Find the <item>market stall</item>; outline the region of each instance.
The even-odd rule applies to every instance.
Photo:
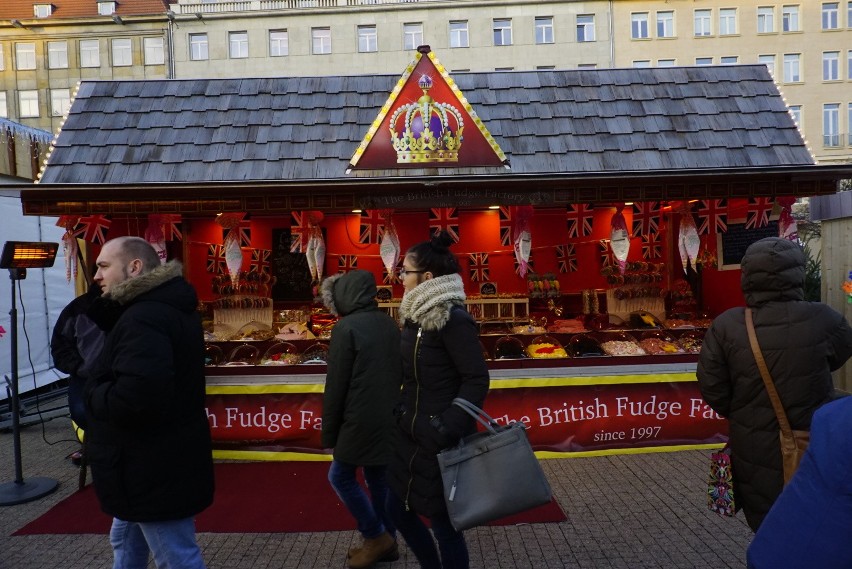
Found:
[[[543,453],[631,452],[717,445],[725,439],[726,423],[702,403],[694,373],[702,332],[717,313],[740,302],[738,260],[748,243],[766,235],[795,236],[788,208],[796,196],[831,193],[852,168],[816,166],[764,66],[449,74],[425,47],[400,77],[332,77],[193,81],[83,82],[37,186],[21,192],[25,214],[61,216],[70,250],[82,239],[95,252],[106,237],[144,235],[168,258],[180,258],[202,302],[208,336],[208,413],[218,456],[260,458],[324,458],[319,442],[325,343],[334,320],[314,302],[315,288],[324,276],[357,268],[372,271],[380,285],[379,304],[393,315],[403,293],[396,271],[406,248],[442,228],[454,235],[471,313],[479,320],[493,384],[486,409],[501,420],[529,422],[532,444]]]

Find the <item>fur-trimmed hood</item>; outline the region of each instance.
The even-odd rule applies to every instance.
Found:
[[[122,305],[126,305],[141,294],[149,291],[176,277],[182,276],[182,265],[179,261],[173,260],[161,266],[154,269],[135,278],[128,279],[114,286],[110,292],[104,296]]]
[[[347,273],[337,274],[325,279],[321,286],[321,296],[323,304],[334,316],[344,316],[358,310],[368,308],[378,308],[376,299],[377,289],[375,278],[371,272],[363,270],[354,270]]]
[[[449,320],[451,308],[455,305],[463,305],[466,298],[462,279],[459,274],[455,273],[426,280],[404,294],[399,311],[399,319],[402,324],[409,320],[419,325],[426,331],[436,331],[444,328]]]

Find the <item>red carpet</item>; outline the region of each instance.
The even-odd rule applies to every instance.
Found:
[[[270,533],[339,531],[356,529],[354,521],[331,488],[326,477],[330,462],[293,461],[289,462],[216,463],[216,492],[213,505],[197,517],[197,531],[202,532],[225,533]],[[82,491],[76,492],[56,505],[43,515],[16,531],[13,535],[48,534],[107,534],[112,520],[100,510],[93,488],[88,486]],[[555,500],[549,504],[493,522],[492,525],[512,525],[526,523],[560,522],[567,518]]]

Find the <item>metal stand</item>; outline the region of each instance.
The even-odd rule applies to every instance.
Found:
[[[11,319],[11,353],[12,375],[11,391],[12,411],[12,426],[15,466],[15,481],[0,485],[0,506],[14,505],[31,501],[42,497],[55,491],[58,486],[58,481],[49,478],[37,477],[24,480],[22,469],[20,429],[19,417],[20,413],[18,388],[19,384],[18,367],[17,320],[16,295],[16,282],[26,277],[26,269],[9,269],[11,282],[12,300],[10,315]]]

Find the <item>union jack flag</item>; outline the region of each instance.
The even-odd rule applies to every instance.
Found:
[[[181,214],[162,214],[161,218],[163,222],[163,234],[166,241],[182,241],[182,233],[179,225],[182,220]]]
[[[593,211],[593,207],[586,203],[574,204],[568,205],[566,215],[569,238],[584,237],[588,236],[592,233]]]
[[[647,235],[653,232],[659,232],[658,226],[660,214],[660,207],[659,202],[653,201],[647,202],[635,202],[632,207],[633,209],[633,236]]]
[[[338,273],[347,273],[353,270],[357,269],[357,264],[358,260],[357,256],[353,255],[338,255]]]
[[[577,262],[575,246],[574,244],[569,244],[565,245],[560,245],[556,246],[556,256],[558,263],[558,269],[560,273],[575,272],[577,271]]]
[[[747,214],[745,228],[758,228],[766,226],[769,222],[769,218],[773,205],[772,199],[765,197],[760,197],[756,198],[749,198],[747,209]]]
[[[390,284],[399,283],[400,281],[398,277],[398,267],[393,267],[390,273],[387,268],[383,266],[382,270],[383,274],[383,284]]]
[[[609,240],[599,240],[599,250],[601,261],[601,268],[609,267],[613,266],[613,267],[617,266],[617,262],[613,254],[610,244]]]
[[[719,199],[717,200],[703,200],[699,201],[697,214],[699,222],[697,231],[699,235],[723,232],[727,231],[727,199]]]
[[[437,235],[442,230],[446,230],[455,242],[459,242],[459,224],[457,208],[430,208],[430,235]]]
[[[269,270],[271,250],[253,249],[250,262],[250,270],[258,272],[265,272]]]
[[[106,235],[112,222],[109,218],[103,215],[96,214],[93,215],[81,217],[74,229],[74,236],[79,237],[86,241],[103,245],[106,241]]]
[[[208,244],[207,267],[207,271],[216,274],[224,273],[226,269],[225,247],[223,245],[215,244]]]
[[[642,235],[642,254],[644,259],[653,259],[662,257],[661,248],[661,241],[658,232]]]
[[[489,280],[489,264],[488,253],[471,253],[469,256],[469,262],[470,280],[474,282],[481,282]]]
[[[56,225],[58,227],[64,228],[67,230],[72,230],[78,224],[79,220],[79,216],[63,215],[58,218]]]
[[[251,247],[251,222],[248,220],[241,220],[238,224],[231,228],[227,228],[223,229],[223,241],[232,231],[238,241],[240,247]],[[165,225],[164,227],[164,235],[165,233]]]
[[[308,213],[300,211],[291,211],[291,225],[290,229],[291,235],[291,241],[290,252],[305,252],[309,238],[310,222]]]
[[[533,254],[531,251],[529,258],[527,262],[527,272],[534,272],[534,263]],[[521,276],[521,267],[516,256],[515,256],[513,261],[514,265],[514,271],[517,275]]]
[[[499,228],[500,242],[502,246],[510,246],[512,243],[512,212],[510,207],[501,206],[499,209]]]
[[[384,232],[385,222],[381,214],[381,210],[365,210],[360,214],[359,243],[367,244],[368,243],[380,243],[381,236]]]

